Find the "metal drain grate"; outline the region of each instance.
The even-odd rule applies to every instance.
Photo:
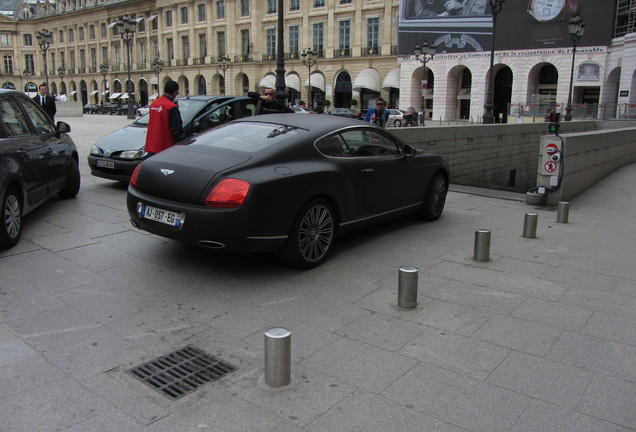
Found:
[[[172,399],[178,399],[197,390],[201,386],[206,383],[215,381],[237,369],[231,364],[224,362],[194,346],[190,345],[183,348],[128,370],[127,372],[159,392]]]

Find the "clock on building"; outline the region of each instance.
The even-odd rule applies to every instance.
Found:
[[[527,0],[528,3],[527,10],[538,22],[550,22],[561,18],[574,16],[580,12],[580,5],[578,0]]]

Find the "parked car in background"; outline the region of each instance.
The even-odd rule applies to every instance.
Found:
[[[120,115],[127,115],[128,113],[128,104],[126,103],[127,104],[123,104],[117,108],[117,114]],[[133,104],[133,113],[137,114],[136,113],[137,109],[138,109],[141,107],[137,104]]]
[[[69,134],[71,128],[66,122],[58,121],[56,126],[39,106],[22,92],[0,89],[0,248],[11,248],[19,242],[23,226],[23,217],[48,200],[58,195],[64,198],[76,197],[80,187],[80,179],[78,151]]]
[[[389,118],[387,126],[400,127],[403,125],[405,119],[404,116],[405,112],[401,110],[395,109],[388,109],[389,113]]]
[[[315,114],[315,112],[307,109],[303,107],[298,106],[294,106],[290,108],[296,113],[299,114]]]
[[[103,102],[101,105],[101,114],[114,114],[117,112],[118,106],[116,103],[110,102]]]
[[[442,157],[421,151],[403,142],[383,128],[357,120],[319,115],[312,116],[272,114],[241,119],[191,138],[147,159],[137,166],[130,182],[127,198],[128,212],[134,227],[168,238],[212,249],[235,252],[275,252],[286,264],[305,269],[320,265],[328,256],[337,234],[408,214],[430,221],[438,219],[442,214],[448,189],[449,175],[448,166]]]
[[[332,115],[349,118],[360,119],[361,119],[361,114],[350,108],[335,108],[331,110],[330,109],[329,114]]]
[[[149,113],[129,125],[110,134],[98,140],[92,148],[88,157],[88,162],[92,175],[99,177],[117,181],[128,182],[136,166],[148,156],[144,149]],[[256,107],[254,100],[248,97],[215,96],[197,95],[177,99],[183,122],[183,127],[186,138],[238,118],[255,115]]]
[[[101,108],[99,105],[93,104],[87,104],[83,106],[83,113],[86,114],[96,114],[101,113]]]

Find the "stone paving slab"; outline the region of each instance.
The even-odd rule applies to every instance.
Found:
[[[338,431],[628,432],[636,430],[636,201],[636,164],[619,170],[571,201],[569,224],[557,224],[555,209],[526,206],[522,195],[452,186],[442,219],[431,224],[404,218],[340,238],[329,261],[319,268],[301,272],[284,266],[272,257],[255,254],[230,255],[197,249],[139,231],[129,225],[125,202],[126,186],[90,176],[85,157],[96,139],[130,122],[122,116],[88,116],[68,119],[81,155],[82,186],[76,200],[53,200],[25,217],[23,239],[15,248],[0,252],[0,430],[14,432],[261,431],[265,432]],[[125,370],[191,344],[238,367],[234,372],[176,401],[168,398],[131,377]],[[292,331],[291,384],[274,390],[263,382],[264,332],[271,327],[283,327]],[[403,264],[419,268],[418,305],[411,310],[397,309],[398,271]],[[474,231],[483,228],[492,230],[490,261],[473,261]],[[538,212],[537,239],[522,238],[523,215],[528,211]]]

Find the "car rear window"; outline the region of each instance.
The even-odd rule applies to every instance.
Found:
[[[299,128],[279,124],[267,123],[239,122],[232,122],[232,123],[216,128],[198,136],[196,140],[190,145],[195,146],[203,146],[230,149],[249,153],[253,153],[289,140],[296,139],[307,131]]]

